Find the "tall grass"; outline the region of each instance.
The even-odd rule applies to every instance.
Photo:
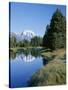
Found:
[[[38,86],[51,85],[59,85],[66,84],[66,64],[64,63],[60,60],[54,60],[52,61],[41,69],[35,73],[33,75],[29,81],[28,82],[28,86]]]

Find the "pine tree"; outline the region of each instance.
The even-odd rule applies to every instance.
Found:
[[[64,48],[66,45],[66,22],[65,17],[64,17],[59,9],[57,9],[53,15],[48,29],[47,27],[46,30],[45,34],[43,38],[43,46],[53,49]]]

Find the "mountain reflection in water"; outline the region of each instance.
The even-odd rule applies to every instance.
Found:
[[[10,67],[11,73],[10,77],[11,81],[10,79],[11,83],[11,86],[9,86],[14,88],[15,87],[24,87],[28,86],[28,80],[30,80],[30,79],[33,74],[34,73],[38,71],[40,69],[45,65],[48,63],[48,59],[47,61],[44,57],[42,57],[40,53],[40,49],[25,49],[27,50],[20,49],[22,50],[18,50],[17,52],[10,52],[10,65],[11,63]]]
[[[20,59],[23,60],[25,62],[31,62],[35,60],[36,60],[37,56],[38,58],[42,57],[43,65],[46,65],[48,62],[48,60],[45,60],[45,58],[41,56],[40,51],[40,49],[25,49],[27,50],[20,49],[22,50],[18,50],[18,52],[10,52],[10,60],[16,60],[16,57],[22,58]]]
[[[35,60],[35,57],[30,54],[27,56],[26,57],[23,53],[21,56],[21,59],[26,62],[31,62]]]

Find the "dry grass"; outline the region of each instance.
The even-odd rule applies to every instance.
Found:
[[[40,86],[53,85],[57,85],[66,84],[66,63],[63,62],[67,60],[65,60],[66,58],[65,59],[66,55],[65,57],[66,53],[64,49],[60,49],[55,51],[49,52],[50,51],[46,52],[43,52],[42,55],[49,60],[51,60],[47,65],[43,66],[44,67],[35,73],[33,75],[31,78],[32,79],[28,82],[29,84],[29,86]]]
[[[52,52],[44,52],[40,54],[45,57],[47,59],[55,59],[53,58],[57,59],[64,58],[66,54],[66,53],[65,49],[58,49],[60,50],[56,50]]]
[[[60,60],[54,60],[52,61],[48,64],[45,66],[40,70],[34,74],[33,75],[30,81],[29,82],[29,86],[43,86],[46,85],[44,86],[49,85],[59,85],[67,83],[66,82],[66,67],[65,63],[64,63]]]

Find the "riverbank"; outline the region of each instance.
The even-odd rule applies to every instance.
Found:
[[[8,49],[13,52],[16,52],[21,49],[26,49],[23,47],[16,47]]]
[[[39,47],[41,46],[37,47],[17,47],[11,48],[8,50],[15,52],[17,52],[19,50],[24,49],[22,50],[33,49],[33,48],[36,49],[34,48],[40,49],[44,47]]]
[[[54,85],[59,85],[66,84],[66,53],[65,49],[59,49],[59,50],[44,52],[46,51],[41,52],[41,54],[44,58],[45,56],[45,59],[49,60],[49,63],[48,64],[44,66],[39,70],[35,73],[33,75],[29,81],[28,80],[29,86],[39,86]]]
[[[29,86],[40,86],[53,85],[59,85],[66,84],[66,64],[64,63],[60,60],[54,60],[52,61],[41,69],[39,70],[35,73],[34,73],[29,82]]]
[[[53,50],[55,51],[50,51],[44,52],[46,51],[41,52],[41,55],[47,59],[48,60],[49,59],[50,60],[55,58],[56,59],[66,59],[65,56],[66,58],[66,53],[65,49],[61,48],[63,49]]]
[[[42,57],[44,57],[45,58],[45,60],[48,60],[48,64],[44,65],[41,69],[34,73],[33,74],[30,80],[28,81],[28,86],[46,86],[46,85],[62,85],[62,84],[66,84],[66,52],[64,48],[61,49],[55,50],[53,51],[49,49],[46,49],[41,47],[16,47],[16,48],[11,48],[12,51],[14,52],[17,52],[18,50],[23,49],[24,51],[27,51],[28,49],[36,49],[37,51],[36,52],[34,51],[34,53],[32,52],[32,54],[33,56],[37,56],[37,53],[36,53],[38,51],[37,48],[41,48],[39,49],[39,52],[42,55]],[[29,53],[27,52],[27,53]],[[35,54],[36,53],[36,55]],[[33,50],[32,50],[33,51]],[[24,53],[25,53],[25,52]],[[13,55],[14,55],[14,54]]]

